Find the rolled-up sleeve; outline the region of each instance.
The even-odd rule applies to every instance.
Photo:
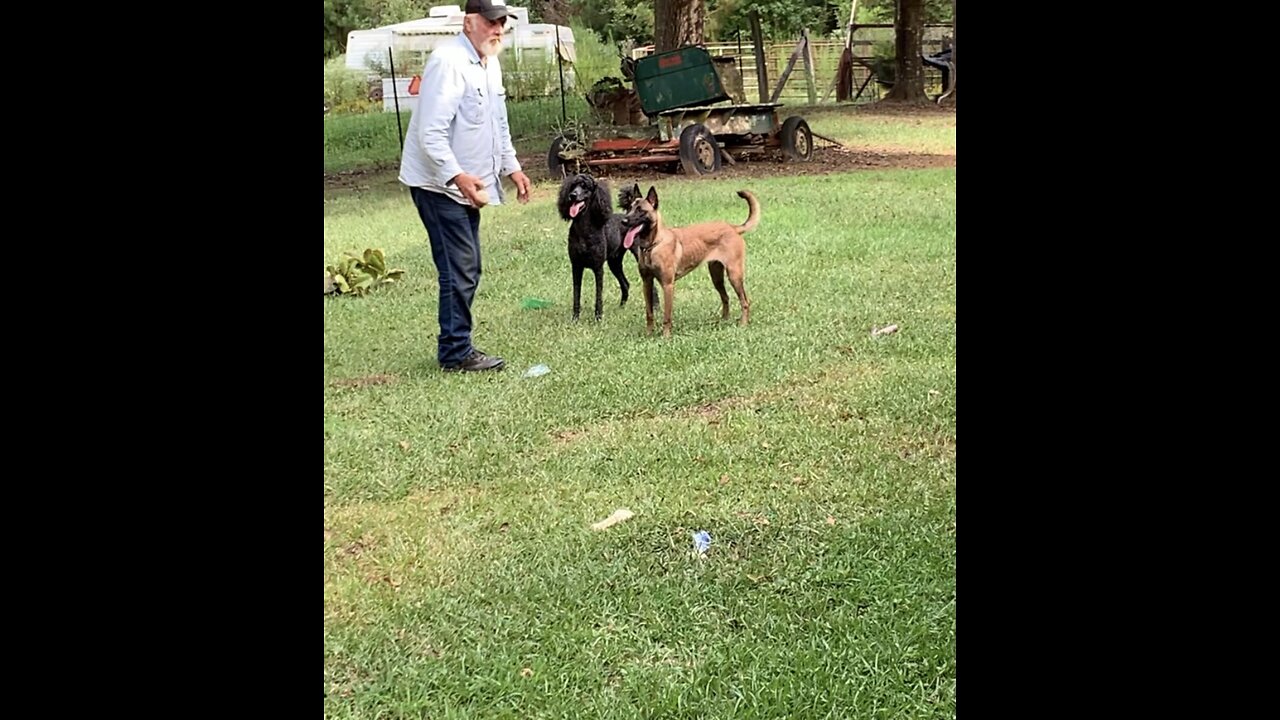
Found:
[[[439,183],[443,186],[463,171],[450,145],[450,127],[466,88],[464,77],[456,68],[445,62],[429,62],[424,74],[420,90],[421,97],[419,111],[424,113],[417,138]]]

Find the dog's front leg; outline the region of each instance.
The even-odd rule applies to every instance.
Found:
[[[594,267],[593,269],[595,280],[595,319],[599,322],[602,318],[603,303],[602,299],[603,277],[603,267]]]
[[[654,307],[656,300],[654,284],[654,279],[652,275],[647,274],[642,276],[642,288],[644,299],[646,322],[646,331],[647,335],[652,335],[654,328]]]
[[[623,255],[619,254],[608,261],[609,268],[618,281],[621,293],[621,301],[619,307],[625,306],[628,298],[629,284],[623,268]]]
[[[579,319],[580,311],[580,300],[581,286],[584,268],[582,265],[574,264],[572,269],[573,275],[573,302],[572,317],[575,321]]]
[[[662,284],[663,294],[663,335],[665,339],[671,337],[672,323],[672,311],[674,291],[674,279],[669,280],[664,280]]]

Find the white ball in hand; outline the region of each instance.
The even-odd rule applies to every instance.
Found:
[[[478,202],[478,207],[487,205],[491,201],[486,189],[479,189],[474,193]]]

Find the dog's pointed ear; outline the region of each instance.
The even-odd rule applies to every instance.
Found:
[[[646,199],[655,211],[658,209],[659,201],[656,187],[651,186],[647,194]]]

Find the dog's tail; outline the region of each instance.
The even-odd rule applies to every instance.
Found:
[[[741,190],[736,194],[748,202],[749,208],[749,216],[745,223],[735,228],[739,234],[744,234],[756,228],[759,222],[760,216],[760,207],[759,203],[753,194],[746,190]]]
[[[638,184],[631,187],[624,187],[619,191],[618,198],[619,207],[623,213],[630,211],[633,201],[644,196],[639,189]]]

